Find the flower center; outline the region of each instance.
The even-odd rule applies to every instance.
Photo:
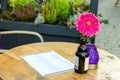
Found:
[[[89,28],[92,24],[93,23],[89,20],[86,21],[87,26],[89,26]]]

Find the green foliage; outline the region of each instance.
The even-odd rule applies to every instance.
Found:
[[[62,20],[60,19],[65,20],[68,18],[69,13],[70,5],[68,0],[58,0],[58,4],[57,3],[58,9],[57,7],[58,13],[58,20]],[[56,0],[56,1],[57,1],[57,0]]]
[[[48,0],[43,8],[42,14],[44,17],[46,22],[49,23],[55,23],[60,20],[63,19],[61,20],[66,20],[69,14],[70,4],[69,6],[69,1],[67,0],[50,0],[49,2]]]
[[[90,12],[90,4],[89,3],[85,1],[85,2],[82,3],[79,7],[80,7],[79,11],[82,13],[83,12]]]
[[[90,6],[88,2],[84,0],[85,1],[81,0],[70,0],[70,14],[68,15],[72,15],[73,17],[73,15],[78,13],[79,12],[80,13],[85,12],[89,12],[90,10]]]
[[[1,18],[4,19],[8,18],[6,19],[11,20],[26,21],[33,21],[35,17],[37,12],[38,12],[40,5],[34,0],[9,0],[8,5],[8,7],[6,11],[10,13],[8,14],[9,13],[5,13],[8,15],[4,15],[2,14]]]
[[[68,19],[67,25],[71,28],[75,28],[75,23],[77,19],[80,14],[78,11],[77,14],[71,15],[70,16]]]
[[[9,0],[9,5],[16,9],[23,8],[29,3],[31,3],[35,5],[37,5],[37,2],[34,0]]]
[[[89,12],[90,9],[89,8],[90,4],[89,6],[88,2],[81,0],[71,0],[70,3],[71,7],[70,10],[70,14],[67,21],[67,26],[71,28],[75,28],[75,23],[79,15],[83,12]]]
[[[109,20],[101,20],[101,23],[108,24],[109,24]]]
[[[73,3],[75,7],[76,7],[80,6],[83,2],[83,0],[72,0]]]
[[[10,14],[11,13],[7,11],[5,12],[3,13],[5,14],[0,14],[0,20],[4,19],[9,20],[9,18],[8,18]]]
[[[100,23],[109,24],[109,20],[105,19],[103,19],[103,15],[100,13],[97,15],[100,19]]]
[[[44,17],[46,22],[51,24],[56,22],[57,18],[56,7],[56,0],[50,0],[50,2],[47,1],[44,7],[43,8],[42,14]]]
[[[75,22],[79,14],[83,12],[87,12],[91,9],[88,8],[90,7],[89,3],[85,0],[40,0],[39,4],[35,1],[37,0],[9,0],[8,7],[4,12],[3,14],[0,14],[0,19],[3,20],[21,21],[26,21],[27,19],[27,23],[29,20],[30,22],[33,21],[35,22],[35,24],[47,23],[48,24],[54,24],[66,26],[71,28],[75,27]],[[104,22],[108,22],[106,21],[101,21]],[[42,15],[39,15],[40,14]]]

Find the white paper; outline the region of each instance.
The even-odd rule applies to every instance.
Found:
[[[37,71],[43,76],[45,76],[57,73],[66,71],[71,70],[73,70],[74,66],[74,64],[69,61],[54,51],[50,51],[48,52],[44,52],[35,54],[27,55],[23,55],[22,58],[28,63]]]

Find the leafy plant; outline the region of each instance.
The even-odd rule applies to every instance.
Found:
[[[34,0],[9,0],[9,5],[16,9],[23,8],[29,3],[31,3],[35,5],[38,3]]]
[[[83,2],[83,0],[72,0],[72,1],[74,5],[74,7],[79,7]]]
[[[42,14],[44,17],[46,22],[51,24],[56,22],[57,18],[57,12],[56,8],[57,4],[56,5],[56,0],[49,0],[51,1],[47,1],[45,5],[46,6],[43,6],[42,10]]]
[[[0,14],[0,20],[5,20],[20,21],[33,22],[34,20],[35,24],[47,23],[48,24],[54,24],[66,26],[72,28],[75,26],[75,22],[77,17],[78,17],[78,12],[79,14],[85,11],[89,12],[89,6],[90,6],[88,2],[85,2],[85,0],[9,0],[8,4],[8,8],[3,12],[5,13]]]
[[[97,16],[100,18],[100,22],[105,24],[109,24],[109,20],[103,18],[103,16],[100,12]]]
[[[49,2],[48,0],[42,10],[42,14],[44,17],[46,22],[51,23],[55,23],[59,21],[60,20],[66,20],[69,14],[70,4],[69,6],[69,1],[67,0],[50,0]]]
[[[58,9],[57,7],[58,13],[57,12],[58,16],[58,20],[62,20],[60,19],[65,20],[68,18],[69,12],[70,7],[69,2],[68,0],[58,0],[58,4],[57,5]],[[56,0],[56,1],[57,1],[57,0]]]
[[[80,14],[78,11],[77,14],[71,15],[69,16],[67,24],[70,28],[75,28],[75,23],[77,19]]]
[[[34,10],[34,5],[30,3],[28,3],[24,8],[15,10],[14,13],[14,14],[17,19],[17,20],[21,21],[25,21],[30,22],[28,21],[33,21],[36,15],[35,11]]]
[[[9,2],[9,7],[11,7],[11,11],[12,10],[10,14],[10,16],[14,17],[16,20],[23,21],[33,21],[36,16],[36,13],[39,9],[39,4],[34,0],[9,0],[8,4]]]

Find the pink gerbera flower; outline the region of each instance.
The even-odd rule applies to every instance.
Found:
[[[100,31],[100,23],[99,18],[97,18],[94,14],[90,13],[82,13],[78,18],[76,22],[76,29],[81,33],[82,33],[83,36],[90,37],[94,35],[96,35],[96,33]]]

